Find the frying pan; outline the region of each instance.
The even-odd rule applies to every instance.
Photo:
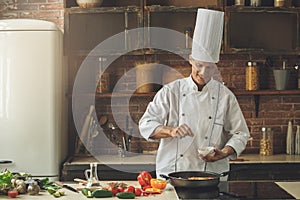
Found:
[[[220,180],[220,177],[226,176],[227,175],[233,171],[232,169],[231,171],[227,171],[220,174],[212,172],[192,171],[186,171],[174,172],[170,173],[167,175],[160,174],[160,176],[168,180],[169,179],[171,184],[175,187],[187,187],[191,188],[200,187],[211,187],[215,186],[215,187],[219,184]],[[204,180],[189,180],[190,177],[211,177],[210,179]]]

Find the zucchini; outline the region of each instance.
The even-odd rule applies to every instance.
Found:
[[[130,192],[119,192],[121,193],[117,193],[116,196],[120,199],[134,199],[135,198],[135,194]]]
[[[113,196],[113,192],[112,192],[108,190],[96,190],[92,192],[92,196],[96,198],[113,197],[111,196]]]

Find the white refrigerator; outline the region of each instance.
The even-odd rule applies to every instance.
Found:
[[[7,169],[13,172],[25,172],[34,176],[49,177],[58,177],[62,163],[67,154],[67,132],[66,128],[67,124],[67,109],[65,93],[66,91],[66,73],[63,66],[63,33],[54,23],[41,20],[23,19],[10,19],[8,20],[0,20],[0,171]]]

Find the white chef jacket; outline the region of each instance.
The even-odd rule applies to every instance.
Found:
[[[157,127],[162,125],[176,127],[185,123],[188,125],[194,134],[194,137],[187,136],[183,138],[161,138],[156,159],[156,174],[158,178],[160,174],[167,174],[178,171],[207,171],[221,173],[229,170],[229,157],[213,162],[205,162],[198,157],[197,148],[212,146],[221,149],[226,145],[230,146],[235,150],[236,154],[230,156],[236,158],[245,148],[250,134],[244,118],[236,98],[230,90],[218,81],[211,79],[201,91],[199,91],[191,76],[185,78],[176,80],[164,86],[155,96],[152,102],[150,102],[144,114],[139,122],[139,128],[142,136],[147,140],[152,141],[149,137],[151,136]]]

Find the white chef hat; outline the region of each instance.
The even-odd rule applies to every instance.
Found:
[[[219,57],[221,46],[223,31],[224,12],[199,8],[197,14],[196,23],[194,32],[193,37],[192,54],[191,55],[193,59],[205,62],[209,62],[216,63],[219,61]]]

